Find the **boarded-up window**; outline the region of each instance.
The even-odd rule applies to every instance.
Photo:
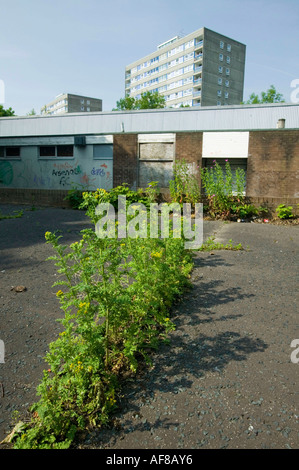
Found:
[[[156,142],[152,143],[140,143],[139,150],[139,156],[140,160],[173,160],[174,145],[173,143]]]
[[[149,183],[153,181],[157,181],[159,188],[167,188],[169,185],[169,180],[171,180],[173,176],[173,162],[166,162],[168,161],[160,162],[153,162],[139,161],[139,187],[146,187]]]
[[[139,170],[138,187],[146,187],[151,181],[157,181],[159,188],[167,188],[169,185],[169,181],[173,176],[173,163],[175,148],[175,137],[171,134],[150,134],[146,135],[139,135]]]
[[[203,137],[203,145],[202,154],[203,158],[247,158],[248,154],[249,132],[204,132]]]

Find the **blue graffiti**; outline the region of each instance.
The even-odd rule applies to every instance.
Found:
[[[105,176],[105,170],[102,168],[96,169],[94,166],[92,170],[91,169],[91,174],[94,175],[101,176]]]

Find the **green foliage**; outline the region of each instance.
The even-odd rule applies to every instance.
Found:
[[[294,216],[293,211],[293,207],[291,206],[287,206],[284,204],[280,204],[276,209],[276,211],[278,218],[282,219],[286,219],[293,218]]]
[[[188,278],[193,265],[190,253],[185,251],[183,239],[175,238],[108,238],[99,238],[93,229],[82,230],[82,239],[68,246],[59,243],[60,238],[54,233],[46,232],[45,236],[47,243],[51,244],[56,254],[49,258],[55,262],[61,279],[53,285],[63,287],[56,294],[65,316],[58,321],[62,324],[63,330],[55,341],[50,344],[46,359],[48,367],[38,388],[39,401],[32,408],[33,418],[15,438],[14,448],[66,448],[70,446],[77,432],[90,426],[101,426],[107,424],[112,412],[116,409],[122,371],[136,372],[140,358],[150,363],[150,351],[156,348],[161,340],[166,340],[168,333],[175,328],[169,317],[169,310],[174,300],[178,298],[190,284]],[[100,200],[105,200],[111,195],[103,190],[98,190],[92,194],[86,192],[85,205],[93,207],[89,214],[94,222],[93,206]],[[123,191],[130,196],[127,186],[123,185],[115,192]]]
[[[241,243],[234,245],[231,238],[227,244],[223,244],[219,242],[215,242],[215,237],[212,236],[208,238],[206,242],[202,244],[202,245],[199,249],[199,251],[209,251],[207,252],[214,250],[225,250],[238,251],[243,250],[243,247]]]
[[[165,97],[157,92],[152,92],[148,91],[141,94],[140,99],[128,96],[117,101],[115,110],[123,110],[121,111],[129,110],[152,109],[158,109],[165,108],[166,104]]]
[[[4,109],[3,105],[0,105],[0,117],[8,117],[13,116],[15,115],[15,111],[14,110],[13,111],[11,107],[7,109]]]
[[[153,203],[157,201],[159,196],[160,192],[158,185],[158,182],[152,181],[154,182],[150,182],[144,190],[144,192],[149,202],[149,203]]]
[[[118,196],[126,196],[126,202],[127,206],[133,203],[140,203],[144,204],[146,208],[149,208],[150,201],[143,189],[136,191],[130,189],[127,183],[123,183],[123,184],[113,188],[109,191],[99,188],[93,192],[83,192],[82,194],[83,202],[79,205],[79,209],[87,209],[87,214],[96,224],[95,210],[99,203],[109,203],[113,206],[116,211],[118,210]]]
[[[71,207],[74,209],[79,209],[81,204],[83,203],[83,196],[84,186],[78,185],[76,185],[76,186],[69,190],[67,196],[63,199],[70,201]],[[78,188],[81,186],[81,189]]]
[[[198,179],[195,173],[191,169],[187,162],[184,159],[175,161],[173,172],[173,180],[170,180],[169,185],[170,195],[173,202],[178,202],[181,204],[186,203],[184,202],[194,204],[200,201],[200,191]]]
[[[120,110],[124,111],[127,110],[131,110],[136,109],[136,99],[133,97],[128,96],[124,98],[122,98],[118,101],[117,102],[116,106],[117,106],[115,110]]]
[[[22,217],[24,212],[23,210],[18,210],[20,211],[13,211],[13,214],[9,215],[5,215],[1,213],[1,210],[0,213],[0,220],[7,219],[21,218]]]
[[[244,219],[254,216],[257,216],[260,212],[258,208],[252,204],[233,204],[231,208],[232,213],[235,213],[239,218]]]
[[[250,95],[249,100],[242,104],[255,104],[270,103],[274,103],[285,102],[284,98],[283,100],[283,95],[277,92],[274,86],[275,85],[271,85],[267,92],[261,92],[261,96],[260,98],[257,94],[253,93]]]
[[[239,168],[236,169],[235,176],[233,176],[229,162],[226,160],[224,171],[215,159],[214,161],[214,166],[207,168],[202,168],[201,171],[202,186],[205,192],[208,203],[208,210],[210,215],[215,218],[229,218],[232,212],[237,212],[239,207],[244,204],[244,198],[243,193],[245,189],[245,173],[243,169]]]
[[[149,91],[141,94],[141,98],[137,100],[137,109],[158,109],[165,108],[165,97],[157,92],[151,92]]]

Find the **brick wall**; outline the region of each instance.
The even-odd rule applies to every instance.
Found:
[[[298,130],[292,130],[282,129],[272,131],[254,131],[249,133],[249,154],[247,166],[247,195],[250,197],[261,197],[265,200],[275,203],[278,201],[286,203],[293,202],[299,197],[299,134]]]
[[[202,148],[203,132],[186,132],[182,133],[176,133],[176,159],[184,159],[188,162],[194,162],[201,167],[202,155]]]
[[[176,160],[180,160],[184,159],[187,163],[194,163],[194,169],[197,173],[199,185],[200,183],[200,169],[202,165],[202,152],[203,132],[185,132],[183,133],[176,133],[176,149],[175,156]]]
[[[280,129],[268,131],[251,131],[249,135],[249,155],[247,165],[247,195],[253,202],[264,206],[275,207],[280,203],[294,205],[299,202],[299,130]],[[126,182],[134,190],[136,186],[138,171],[138,134],[116,134],[114,138],[113,161],[113,187]],[[67,190],[14,189],[10,188],[0,188],[0,203],[19,203],[68,207],[69,203],[63,199],[67,194]],[[175,160],[184,159],[188,162],[193,163],[200,177],[199,169],[202,164],[202,152],[203,132],[181,132],[176,134]]]
[[[135,134],[120,134],[114,136],[113,155],[113,188],[124,183],[128,183],[133,190],[136,187],[137,181],[138,161],[137,159],[138,141],[138,136]]]
[[[13,204],[20,204],[36,206],[50,206],[59,207],[70,208],[71,206],[68,200],[64,200],[68,193],[68,190],[54,190],[32,189],[22,189],[4,188],[0,188],[0,204],[4,204],[8,203]]]

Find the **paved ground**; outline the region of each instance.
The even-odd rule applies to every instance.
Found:
[[[277,226],[266,224],[246,224],[215,222],[204,222],[204,238],[215,233],[218,241],[226,243],[231,239],[245,247],[249,246],[249,251],[215,251],[213,255],[201,252],[196,256],[192,291],[174,308],[173,315],[177,328],[171,335],[171,346],[162,346],[154,358],[153,368],[143,370],[124,387],[120,410],[116,416],[116,428],[87,434],[77,447],[120,449],[263,448],[299,448],[299,406],[298,377],[299,365],[291,362],[291,341],[299,337],[298,304],[298,264],[299,226]],[[59,209],[43,209],[35,211],[25,211],[22,219],[0,220],[0,338],[5,344],[5,364],[0,364],[0,441],[10,431],[12,414],[16,409],[22,413],[36,400],[35,391],[45,367],[43,359],[50,341],[55,340],[60,327],[56,320],[61,314],[55,294],[57,288],[51,287],[56,278],[56,269],[52,262],[44,260],[53,253],[51,247],[43,242],[45,230],[61,229],[66,244],[78,239],[79,231],[89,223],[82,212]],[[15,285],[26,285],[27,291],[19,293],[10,290]],[[0,205],[1,212],[10,212],[17,208]]]

